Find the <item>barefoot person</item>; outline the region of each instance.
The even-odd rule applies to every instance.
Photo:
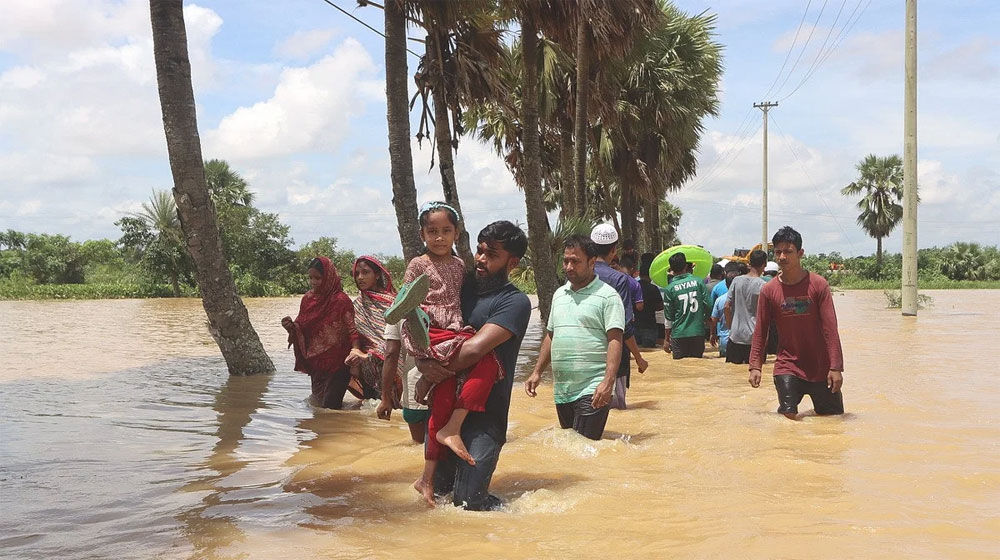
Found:
[[[461,293],[465,272],[463,260],[453,255],[453,246],[458,234],[460,220],[457,211],[440,201],[423,205],[418,218],[427,252],[411,260],[407,267],[404,279],[407,283],[385,314],[390,324],[406,316],[403,328],[403,339],[408,352],[418,358],[430,358],[442,363],[448,363],[465,342],[475,334],[475,330],[465,327],[461,310]],[[430,506],[434,504],[433,477],[437,462],[444,457],[446,447],[462,459],[474,465],[475,461],[466,448],[461,437],[461,427],[470,411],[483,412],[494,382],[504,377],[504,371],[495,354],[489,353],[458,376],[449,377],[434,387],[428,422],[424,472],[415,484]],[[417,385],[415,399],[421,402],[434,385],[427,380],[421,380]]]
[[[564,429],[571,428],[589,439],[598,440],[602,437],[608,417],[612,392],[623,351],[621,338],[625,323],[624,309],[617,291],[599,279],[594,271],[597,250],[592,241],[581,235],[573,235],[566,240],[563,261],[563,269],[568,282],[554,293],[546,332],[534,370],[525,383],[525,392],[535,398],[542,373],[551,361],[553,374],[553,393],[560,426]]]
[[[453,491],[453,503],[468,510],[495,510],[502,505],[500,499],[487,492],[506,438],[510,400],[516,361],[529,322],[531,307],[529,299],[509,281],[509,273],[517,267],[527,248],[527,238],[521,229],[509,221],[496,221],[482,230],[477,239],[475,274],[463,283],[462,302],[463,320],[477,331],[467,340],[446,365],[431,359],[418,360],[417,365],[424,377],[433,382],[439,383],[472,366],[492,353],[500,360],[505,376],[492,386],[483,412],[469,412],[461,428],[461,439],[474,462],[458,461],[453,454],[440,461],[435,472],[434,488],[441,496]]]
[[[309,374],[311,379],[312,399],[315,405],[324,408],[340,409],[351,378],[349,367],[345,362],[352,350],[359,350],[359,340],[355,325],[353,304],[342,288],[342,282],[332,262],[326,257],[317,257],[311,262],[308,270],[311,289],[302,298],[298,315],[294,321],[287,316],[282,319],[282,326],[289,332],[288,343],[294,348],[295,356],[294,370]]]
[[[753,388],[759,387],[761,379],[761,367],[764,361],[767,333],[772,322],[778,326],[779,342],[773,377],[779,400],[778,412],[792,419],[797,419],[798,405],[806,394],[810,395],[816,413],[820,415],[843,414],[844,410],[841,388],[843,381],[843,355],[838,331],[836,314],[828,283],[822,276],[804,270],[800,264],[803,255],[801,234],[786,225],[773,236],[774,253],[781,272],[775,281],[767,282],[760,292],[749,367],[749,382]]]
[[[599,224],[592,230],[590,238],[596,246],[597,256],[594,272],[603,282],[609,285],[617,291],[623,303],[625,319],[623,342],[626,349],[621,356],[621,362],[617,375],[611,406],[617,409],[626,409],[626,391],[630,384],[630,355],[635,358],[639,373],[644,373],[649,363],[642,357],[635,338],[634,312],[638,298],[642,297],[641,289],[632,277],[611,267],[610,263],[616,258],[619,235],[616,229],[610,224]]]

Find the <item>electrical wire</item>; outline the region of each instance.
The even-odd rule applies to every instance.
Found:
[[[385,39],[386,38],[384,33],[373,27],[334,3],[330,0],[321,0],[336,9],[342,13]],[[420,57],[421,55],[407,48],[406,51],[415,56]]]

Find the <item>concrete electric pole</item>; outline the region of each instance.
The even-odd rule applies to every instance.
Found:
[[[906,0],[905,51],[904,124],[904,186],[903,209],[903,258],[902,281],[902,315],[907,316],[916,316],[918,309],[917,287],[918,283],[917,246],[917,89],[917,10],[916,0]]]
[[[768,120],[767,116],[770,108],[778,106],[777,102],[763,102],[759,103],[754,103],[753,107],[761,109],[763,113],[763,171],[762,210],[762,250],[768,252],[769,235],[768,224]]]

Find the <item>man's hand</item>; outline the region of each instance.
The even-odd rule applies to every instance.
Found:
[[[383,394],[380,402],[376,410],[378,419],[390,420],[391,414],[393,408],[391,395]]]
[[[839,392],[842,386],[843,382],[843,376],[842,372],[835,370],[830,370],[828,374],[827,384],[829,389],[830,389],[831,393],[835,393]]]
[[[671,353],[670,341],[669,339],[665,339],[663,344],[663,348],[664,352],[669,353],[667,354]]]
[[[537,396],[536,390],[540,383],[541,379],[541,375],[539,371],[534,371],[525,382],[524,387],[525,391],[528,396],[533,398]]]
[[[648,362],[649,361],[645,360],[641,355],[636,357],[636,361],[639,374],[644,374],[648,367]]]
[[[437,384],[456,374],[445,367],[448,364],[443,364],[432,359],[420,359],[416,361],[416,366],[421,375],[432,384]]]
[[[710,337],[709,341],[711,346],[716,347],[718,342],[718,338],[717,334],[713,333]]]
[[[601,408],[609,404],[611,399],[614,382],[602,381],[595,390],[592,401],[592,406],[595,410]]]
[[[293,321],[290,316],[286,316],[281,319],[281,324],[283,328],[287,331],[291,331],[293,323]]]
[[[750,369],[748,381],[753,388],[757,388],[760,386],[761,378],[761,369]]]
[[[351,351],[345,360],[345,365],[352,367],[359,365],[362,361],[368,358],[368,354],[358,349],[352,349]]]

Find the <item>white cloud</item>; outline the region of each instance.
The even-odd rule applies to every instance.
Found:
[[[314,29],[297,31],[274,46],[274,54],[279,57],[288,59],[299,60],[308,58],[325,48],[337,33],[335,29]]]
[[[33,215],[38,213],[42,205],[42,201],[35,199],[31,199],[33,200],[28,200],[21,203],[17,211],[18,215],[23,216]]]
[[[372,100],[381,101],[383,84],[375,75],[376,68],[369,53],[355,39],[347,39],[331,54],[306,67],[285,69],[271,99],[246,107],[242,107],[222,119],[217,129],[211,130],[205,135],[207,152],[229,159],[245,159],[264,158],[313,151],[329,152],[335,150],[343,140],[349,136],[352,117],[362,114],[366,103]]]

